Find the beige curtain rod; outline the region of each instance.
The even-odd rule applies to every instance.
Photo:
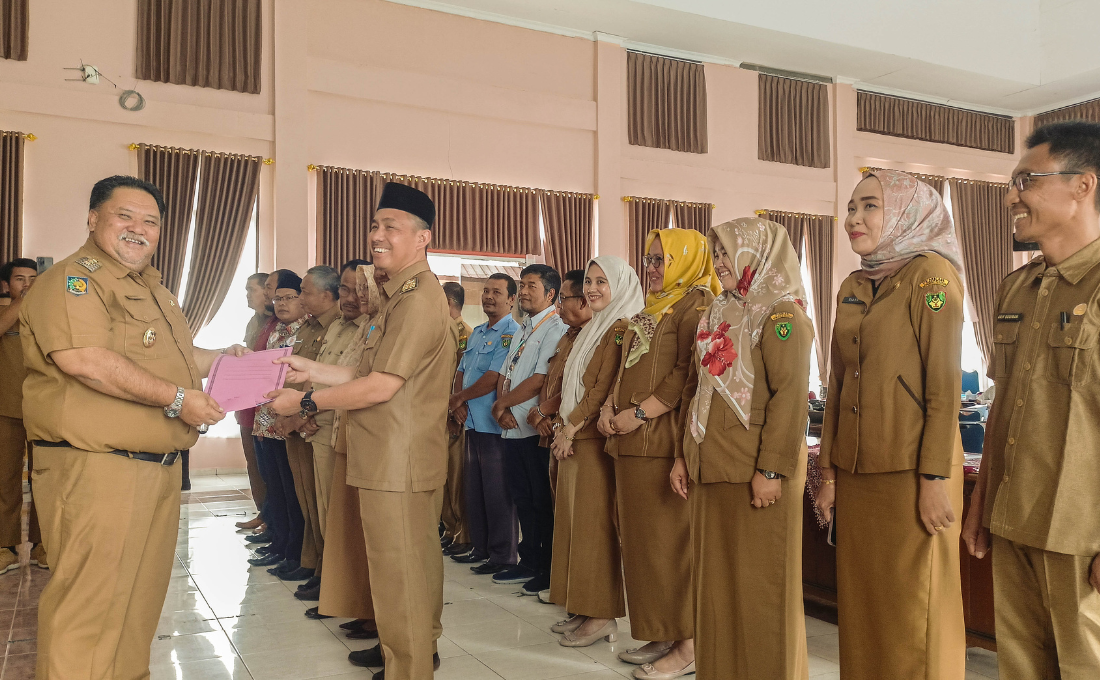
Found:
[[[261,158],[261,157],[249,154],[241,154],[229,152],[212,151],[197,149],[189,149],[178,147],[173,147],[141,143],[131,143],[128,147],[129,150],[138,150],[142,148],[148,148],[168,151],[178,153],[187,153],[204,154],[214,156],[218,156],[244,158]],[[273,165],[275,161],[271,158],[262,158],[262,165]]]
[[[35,134],[31,133],[24,133],[12,131],[2,131],[2,134],[18,135],[24,138],[28,141],[34,141],[38,138]]]
[[[327,170],[336,172],[360,174],[365,173],[378,172],[380,176],[404,180],[421,181],[431,184],[454,186],[469,186],[483,188],[491,188],[523,193],[545,193],[559,195],[587,197],[597,200],[601,197],[597,194],[545,189],[460,180],[427,177],[401,174],[392,172],[365,170],[324,165],[308,164],[307,171]]]

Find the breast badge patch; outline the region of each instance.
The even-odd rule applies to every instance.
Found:
[[[776,334],[779,339],[785,341],[790,338],[793,330],[793,323],[785,321],[775,324],[775,330]]]
[[[509,334],[505,334],[507,335],[502,335],[501,342],[502,346],[506,348],[510,347],[510,344],[513,336]]]
[[[942,291],[937,293],[929,293],[925,295],[926,306],[934,312],[937,312],[941,310],[945,304],[946,300],[946,292]]]
[[[152,347],[156,340],[156,333],[155,329],[150,328],[143,333],[142,343],[144,347],[148,348]]]
[[[67,276],[66,283],[66,290],[71,294],[79,296],[86,294],[88,290],[88,279],[85,277],[71,276]]]
[[[624,337],[624,333],[620,332],[615,334],[615,341],[616,345],[621,346],[623,343]]]

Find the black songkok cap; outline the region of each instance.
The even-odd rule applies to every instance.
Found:
[[[278,276],[276,289],[292,289],[300,293],[302,279],[296,274],[289,270],[283,269],[278,271]]]
[[[395,182],[388,182],[383,189],[377,209],[397,209],[411,214],[421,219],[431,228],[433,225],[436,214],[436,209],[432,200],[428,195],[413,187]]]

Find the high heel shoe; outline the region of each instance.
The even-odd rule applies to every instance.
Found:
[[[643,651],[643,648],[636,648],[625,651],[618,654],[618,658],[623,662],[635,665],[642,665],[656,661],[668,654],[674,644],[673,642],[668,642],[665,646],[658,647],[651,651]]]
[[[633,673],[633,677],[639,680],[672,680],[687,675],[694,675],[696,671],[695,662],[693,661],[684,668],[678,671],[666,672],[657,671],[655,667],[651,664],[646,664],[637,669]]]
[[[573,632],[578,628],[586,621],[588,617],[581,615],[574,615],[569,618],[558,622],[551,626],[551,631],[560,634]]]
[[[612,619],[600,629],[594,633],[588,636],[582,637],[577,636],[575,630],[571,632],[566,633],[559,642],[560,645],[566,647],[586,647],[590,646],[602,638],[609,642],[614,642],[617,638],[617,621]]]

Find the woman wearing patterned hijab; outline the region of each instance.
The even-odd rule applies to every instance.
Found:
[[[645,309],[632,317],[622,348],[622,369],[604,409],[614,414],[609,422],[607,451],[614,459],[619,525],[632,638],[650,643],[618,654],[621,661],[642,665],[634,677],[651,678],[686,668],[694,659],[690,545],[690,518],[688,505],[669,488],[668,477],[683,440],[682,398],[691,365],[699,316],[721,290],[705,235],[694,230],[662,229],[648,233],[644,273],[649,288]]]
[[[849,680],[880,678],[885,668],[897,677],[931,680],[962,680],[965,675],[965,641],[959,554],[963,486],[963,457],[958,419],[961,388],[961,336],[964,303],[959,252],[951,219],[938,193],[906,173],[878,169],[858,184],[849,203],[845,227],[854,251],[862,257],[862,267],[841,284],[831,350],[829,384],[819,461],[824,481],[816,503],[828,515],[835,512],[841,673]]]
[[[742,218],[711,228],[710,237],[716,269],[723,291],[701,316],[695,339],[696,348],[688,388],[693,397],[686,409],[687,430],[682,457],[677,459],[670,477],[673,489],[690,502],[695,610],[695,666],[700,680],[731,678],[767,678],[771,680],[804,680],[808,675],[801,564],[803,493],[806,475],[807,395],[814,328],[803,307],[805,297],[798,258],[782,225],[757,218]]]
[[[571,618],[554,625],[552,631],[565,634],[559,644],[569,647],[587,647],[603,637],[613,642],[617,635],[617,618],[625,616],[621,556],[615,522],[615,487],[613,461],[605,452],[605,437],[598,428],[598,421],[611,415],[601,411],[619,371],[628,320],[644,308],[644,301],[637,274],[623,259],[611,256],[601,256],[589,261],[582,289],[594,315],[577,336],[564,368],[561,403],[552,452],[559,462],[556,495],[550,600],[573,614]]]

